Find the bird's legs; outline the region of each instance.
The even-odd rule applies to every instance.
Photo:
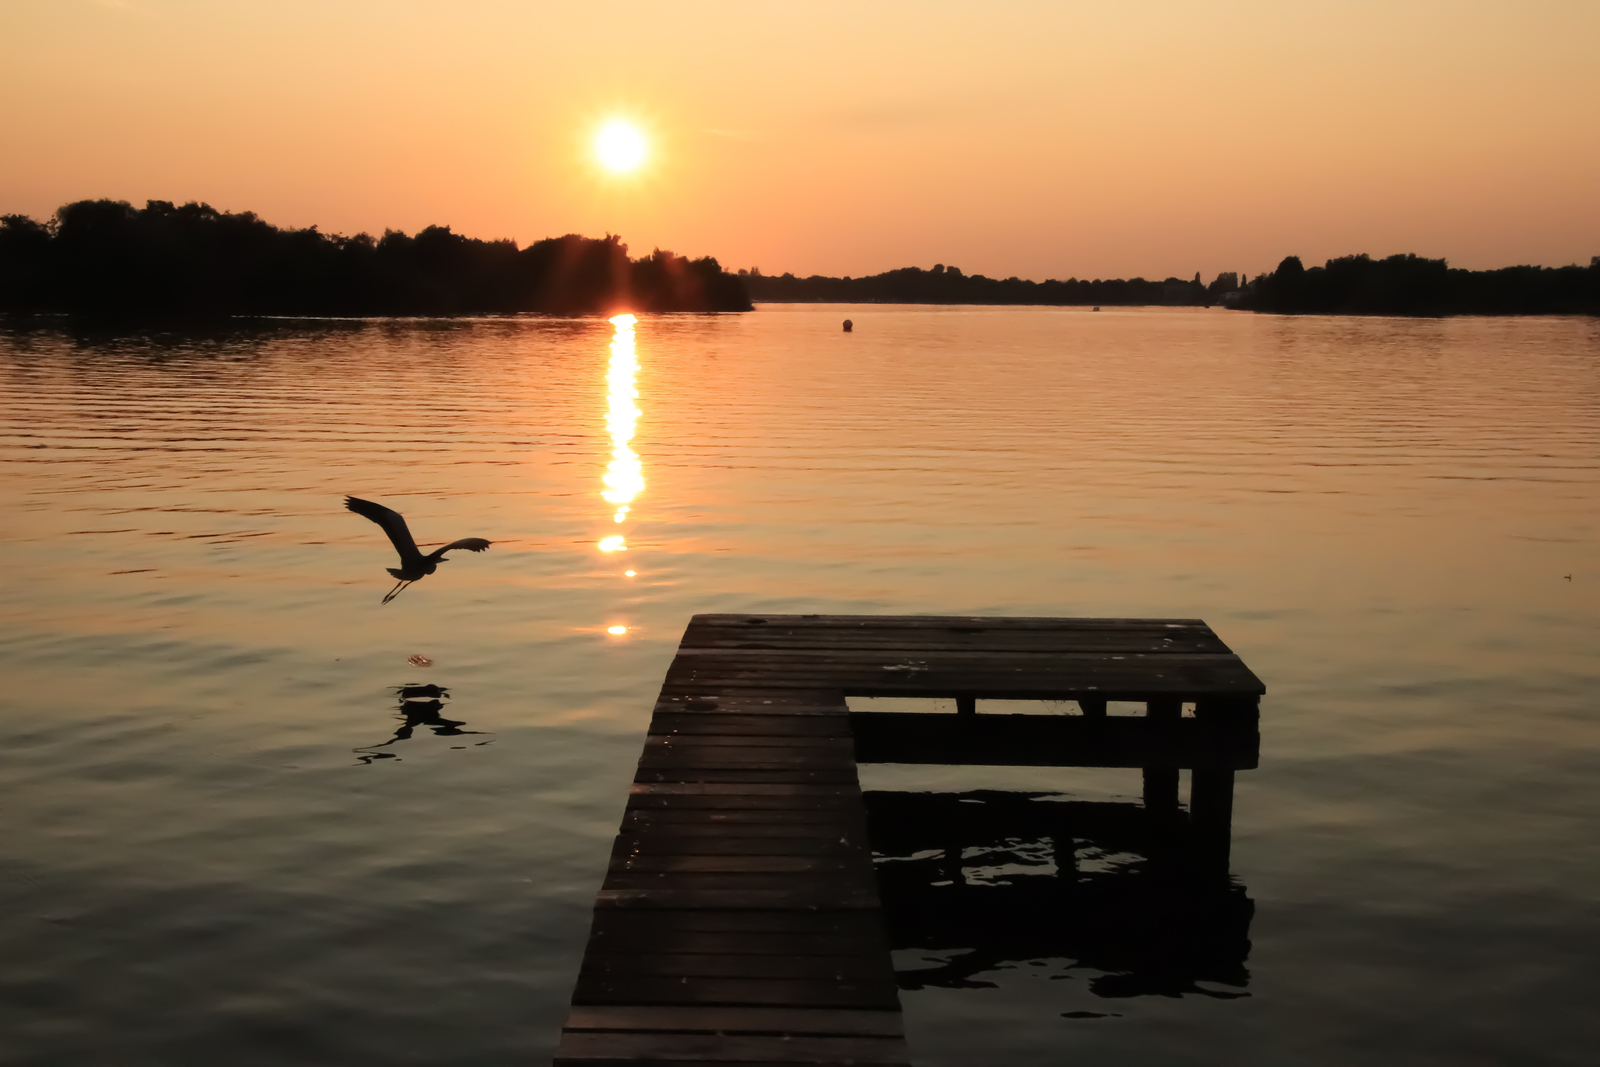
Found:
[[[411,583],[411,580],[401,579],[393,589],[383,598],[382,603],[387,604],[399,595],[400,592]]]

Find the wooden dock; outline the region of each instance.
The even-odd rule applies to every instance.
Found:
[[[856,767],[858,762],[1134,767],[1144,770],[1145,805],[1159,817],[1179,818],[1179,771],[1190,768],[1189,834],[1201,874],[1226,878],[1234,772],[1257,765],[1259,680],[1200,620],[1159,620],[854,616],[702,615],[692,618],[658,699],[607,875],[596,901],[593,927],[555,1063],[560,1067],[634,1065],[908,1064],[896,984],[884,929]],[[954,697],[957,714],[849,712],[845,696]],[[977,713],[977,700],[1077,700],[1082,715]],[[1144,715],[1108,715],[1108,701],[1144,703]]]

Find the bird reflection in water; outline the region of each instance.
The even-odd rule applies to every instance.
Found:
[[[429,727],[436,736],[451,737],[482,734],[482,731],[461,730],[466,721],[443,718],[441,713],[450,694],[447,688],[432,684],[396,686],[395,691],[399,699],[396,709],[400,722],[392,738],[380,743],[355,749],[361,762],[369,764],[378,759],[390,759],[399,758],[393,753],[375,751],[412,738],[417,727]],[[476,742],[481,746],[490,742]]]
[[[982,791],[961,794],[866,792],[869,831],[892,949],[930,952],[921,965],[896,972],[902,989],[994,987],[979,975],[1049,959],[1072,961],[1056,978],[1070,978],[1074,970],[1090,971],[1089,992],[1102,998],[1199,995],[1220,999],[1246,997],[1253,903],[1240,885],[1197,875],[1183,833],[1133,803],[1067,802],[1055,794]]]

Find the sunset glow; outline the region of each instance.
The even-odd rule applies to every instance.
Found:
[[[1066,5],[1020,0],[1003,17],[979,5],[935,5],[912,16],[894,5],[797,19],[784,5],[712,5],[691,19],[670,6],[482,4],[303,5],[191,0],[0,4],[0,117],[8,134],[0,210],[46,220],[60,205],[82,197],[193,199],[286,225],[349,235],[441,225],[480,239],[620,234],[637,253],[658,247],[769,273],[853,275],[941,263],[997,278],[1146,278],[1270,270],[1287,254],[1315,263],[1349,253],[1416,252],[1471,269],[1589,262],[1600,228],[1600,139],[1586,133],[1600,88],[1600,3],[1571,0],[1444,6],[1434,4],[1266,5],[1231,0],[1195,5]]]
[[[647,145],[644,135],[634,124],[621,119],[614,119],[602,126],[595,138],[594,146],[596,158],[605,169],[616,174],[629,173],[639,168],[647,157]]]

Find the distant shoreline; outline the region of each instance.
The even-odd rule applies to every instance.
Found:
[[[1198,275],[1191,281],[1173,278],[1153,282],[1144,278],[1083,281],[1078,280],[1034,282],[1017,278],[993,279],[980,274],[970,275],[940,264],[930,270],[908,267],[862,278],[814,276],[800,278],[790,274],[775,276],[741,270],[738,275],[753,301],[776,303],[878,303],[948,305],[1121,306],[1205,306],[1220,303],[1228,288],[1237,288],[1237,275],[1223,275],[1210,286],[1202,284]]]
[[[745,312],[762,303],[910,304],[994,306],[1221,307],[1270,313],[1398,316],[1600,314],[1600,255],[1587,268],[1518,266],[1472,272],[1411,254],[1376,259],[1358,254],[1307,269],[1294,255],[1254,279],[1226,271],[1206,284],[1198,272],[1193,279],[995,279],[939,264],[928,270],[911,266],[866,277],[763,275],[758,269],[729,273],[711,256],[692,260],[661,249],[634,260],[618,235],[590,238],[569,234],[519,247],[511,240],[483,241],[431,225],[413,236],[387,229],[381,238],[322,234],[318,229],[279,229],[249,212],[220,212],[205,204],[150,201],[140,210],[124,201],[87,200],[65,205],[46,223],[20,215],[0,216],[0,313],[148,321],[258,317],[355,318],[499,314],[606,315],[624,309],[637,312]]]
[[[860,278],[775,276],[739,271],[753,302],[767,303],[913,304],[995,306],[1215,306],[1277,314],[1390,315],[1402,316],[1600,314],[1600,257],[1592,258],[1588,268],[1517,266],[1481,272],[1449,268],[1447,262],[1403,254],[1380,259],[1360,255],[1331,260],[1321,267],[1304,268],[1298,257],[1287,257],[1274,272],[1248,280],[1232,273],[1221,274],[1209,284],[1179,279],[1046,280],[994,279],[939,265],[930,270],[909,267]]]

